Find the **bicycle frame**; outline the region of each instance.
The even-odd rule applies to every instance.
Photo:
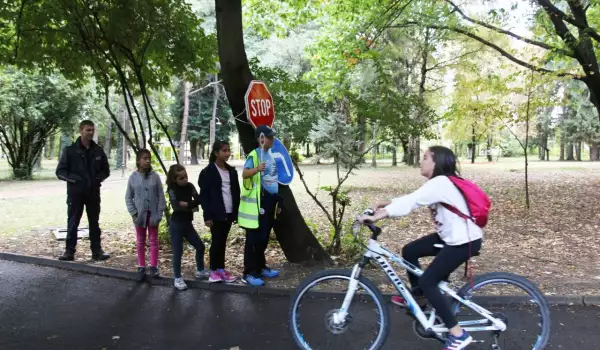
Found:
[[[445,325],[435,325],[436,317],[434,309],[428,318],[419,306],[404,283],[398,276],[392,266],[387,259],[389,259],[415,276],[421,276],[424,272],[402,258],[397,256],[383,247],[374,239],[369,239],[367,249],[364,255],[363,261],[374,260],[385,273],[391,282],[406,301],[409,308],[412,313],[425,330],[430,330],[440,335],[449,331]],[[507,326],[504,322],[492,316],[491,312],[471,301],[463,298],[457,294],[454,290],[449,287],[447,282],[442,281],[439,285],[441,291],[484,317],[484,319],[459,322],[459,325],[468,332],[493,331],[505,331]],[[362,269],[360,264],[356,264],[353,269],[349,287],[344,299],[342,306],[337,313],[333,314],[334,322],[344,322],[354,295],[358,288],[358,279]],[[492,325],[487,325],[491,322]]]

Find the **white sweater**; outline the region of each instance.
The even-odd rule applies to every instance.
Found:
[[[429,206],[432,212],[432,217],[436,225],[436,231],[444,242],[448,245],[460,245],[483,238],[483,230],[470,220],[466,220],[453,213],[439,203],[445,203],[455,207],[461,212],[468,215],[469,211],[464,197],[447,176],[437,176],[427,181],[422,187],[412,193],[392,200],[392,203],[385,207],[386,210],[390,217],[395,217],[406,216],[413,210],[423,206]]]

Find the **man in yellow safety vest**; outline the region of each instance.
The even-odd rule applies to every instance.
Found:
[[[238,225],[246,229],[246,239],[244,253],[244,273],[242,281],[253,286],[261,286],[265,284],[263,278],[273,278],[279,276],[279,271],[266,267],[265,252],[276,215],[281,211],[278,205],[280,198],[278,194],[278,175],[275,161],[271,154],[271,149],[276,131],[264,125],[256,128],[255,133],[259,146],[248,155],[242,174],[243,182],[238,218]]]

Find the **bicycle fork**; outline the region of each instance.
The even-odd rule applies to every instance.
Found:
[[[340,324],[346,322],[346,318],[348,315],[348,310],[351,304],[353,298],[358,288],[360,273],[362,269],[357,263],[353,269],[350,278],[348,289],[345,296],[341,307],[338,311],[333,314],[333,320],[335,324]]]

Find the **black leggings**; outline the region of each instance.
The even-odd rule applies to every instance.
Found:
[[[413,287],[418,287],[423,294],[442,319],[448,328],[452,328],[458,324],[456,318],[450,309],[449,301],[442,294],[438,287],[439,282],[448,279],[449,275],[481,249],[482,240],[480,239],[464,244],[456,246],[449,246],[444,243],[437,233],[434,233],[414,241],[403,247],[402,254],[403,258],[420,269],[419,258],[429,256],[436,256],[420,278],[409,273],[408,275],[410,282]],[[444,244],[442,249],[434,247],[435,244]]]

